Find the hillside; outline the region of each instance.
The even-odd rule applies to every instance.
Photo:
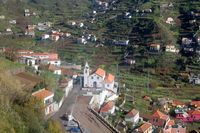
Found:
[[[27,24],[39,22],[43,21],[48,21],[53,22],[56,26],[57,22],[59,24],[72,19],[75,19],[83,17],[88,10],[89,10],[91,2],[88,0],[58,0],[60,1],[54,0],[46,0],[42,1],[40,0],[8,0],[10,1],[5,0],[1,0],[0,3],[0,15],[4,15],[6,20],[2,21],[1,19],[0,30],[1,31],[3,31],[10,26],[13,27],[13,26],[5,22],[9,20],[16,19],[17,21],[17,26],[13,28],[15,28],[16,31],[20,31],[24,30],[24,29]],[[24,11],[25,9],[29,9],[39,14],[36,18],[24,18]]]
[[[41,101],[37,100],[32,97],[31,96],[31,91],[24,87],[19,80],[15,76],[11,75],[10,71],[14,71],[14,70],[22,67],[22,65],[17,63],[14,63],[8,60],[1,58],[0,61],[0,104],[0,117],[1,115],[0,124],[0,132],[3,133],[43,133],[47,132],[52,133],[57,132],[61,133],[62,131],[59,124],[55,122],[50,121],[50,122],[45,121],[44,118],[42,108],[43,110],[43,105]]]
[[[0,47],[7,47],[15,49],[28,49],[37,52],[57,52],[62,60],[74,64],[80,64],[84,65],[86,61],[90,64],[91,68],[95,68],[100,67],[116,75],[116,79],[120,82],[120,97],[122,100],[126,93],[134,96],[134,103],[130,102],[126,102],[123,107],[124,110],[129,110],[136,107],[142,114],[151,114],[156,109],[161,107],[156,105],[152,107],[152,103],[141,99],[145,96],[150,96],[156,103],[158,98],[166,97],[172,99],[176,99],[186,103],[200,96],[199,86],[189,82],[189,78],[190,74],[199,75],[200,71],[200,37],[200,0],[116,0],[113,4],[110,0],[110,7],[104,11],[94,12],[97,9],[92,5],[93,0],[0,0],[0,16],[5,14],[5,19],[0,19],[0,33],[4,33],[7,28],[11,28],[14,34],[8,35],[0,35]],[[0,62],[0,84],[1,90],[8,90],[9,93],[2,92],[3,100],[5,95],[7,101],[2,104],[3,108],[1,108],[0,113],[5,114],[5,118],[0,121],[0,132],[12,132],[21,133],[26,132],[41,133],[46,131],[46,123],[37,108],[31,106],[35,101],[26,97],[29,93],[23,91],[21,86],[14,78],[9,75],[3,74],[4,70],[11,70],[23,66],[19,64],[11,62],[3,58]],[[53,22],[52,27],[45,31],[40,31],[36,28],[34,37],[30,36],[26,36],[24,32],[28,25],[36,25],[43,22]],[[43,40],[41,35],[45,34],[52,35],[52,29],[64,33],[70,33],[70,37],[59,37],[59,40],[55,41],[49,39]],[[118,111],[115,116],[109,119],[114,125],[124,117],[124,112]],[[186,124],[188,132],[199,127],[197,122],[192,124]],[[25,9],[35,12],[36,16],[25,17],[24,12]],[[97,41],[92,41],[88,39],[89,35],[95,35]],[[13,19],[17,19],[17,24],[11,24],[8,22]],[[87,44],[78,42],[81,38],[87,40]],[[55,87],[55,83],[52,77],[50,86]],[[172,51],[167,51],[167,46],[173,46]],[[12,123],[12,119],[17,119],[19,123]],[[116,43],[116,42],[123,42],[123,46]],[[11,97],[15,92],[18,97]],[[12,115],[5,111],[12,110]],[[85,25],[83,27],[79,26],[81,22]],[[185,44],[184,40],[188,40],[189,44]],[[76,25],[72,25],[71,22],[76,22]],[[48,74],[42,76],[48,78]],[[29,114],[31,122],[28,121]],[[128,41],[127,46],[124,42]],[[189,76],[185,78],[184,74]]]

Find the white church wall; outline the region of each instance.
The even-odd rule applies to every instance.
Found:
[[[90,75],[89,78],[89,87],[95,87],[95,83],[97,88],[102,88],[103,87],[103,83],[104,79],[98,75],[94,73],[95,74]]]
[[[111,83],[105,83],[105,86],[103,86],[107,89],[112,90],[114,87],[114,81]]]

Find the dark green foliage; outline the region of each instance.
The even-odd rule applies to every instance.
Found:
[[[64,94],[63,90],[59,89],[56,89],[55,92],[54,100],[58,102],[61,100]]]

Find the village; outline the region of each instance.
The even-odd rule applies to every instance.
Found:
[[[11,44],[6,45],[7,41],[1,46],[0,51],[1,58],[5,58],[12,62],[22,65],[10,73],[23,85],[24,89],[30,90],[31,96],[32,97],[41,101],[43,105],[44,120],[54,120],[59,122],[64,132],[97,133],[199,133],[200,128],[199,124],[200,120],[200,71],[199,67],[200,57],[200,10],[180,11],[179,17],[174,10],[177,8],[176,2],[152,2],[153,6],[129,5],[118,0],[93,0],[90,11],[82,19],[68,19],[64,24],[60,24],[46,20],[42,21],[23,23],[21,32],[15,29],[23,22],[18,22],[17,17],[9,18],[0,12],[0,22],[6,23],[7,27],[2,30],[0,25],[0,38],[7,38],[11,40],[17,38],[23,42],[14,48]],[[21,13],[24,20],[30,20],[41,17],[39,12],[25,7]],[[159,9],[159,17],[152,16],[157,13]],[[130,8],[124,9],[125,5]],[[156,20],[149,19],[151,17]],[[178,25],[181,29],[177,29]]]
[[[19,60],[19,62],[25,64],[34,68],[34,72],[40,75],[45,69],[60,77],[59,82],[58,80],[59,88],[57,88],[62,90],[63,96],[59,101],[55,101],[56,90],[52,91],[47,88],[41,88],[38,90],[33,92],[31,95],[43,101],[45,106],[44,112],[45,116],[50,117],[55,113],[59,113],[59,108],[62,108],[62,104],[65,104],[64,99],[70,95],[74,88],[73,85],[75,80],[79,79],[80,90],[78,89],[79,93],[77,93],[75,100],[73,104],[70,112],[65,112],[62,117],[62,122],[66,124],[66,130],[70,131],[81,132],[97,132],[97,128],[100,133],[103,131],[97,127],[100,125],[104,128],[108,130],[103,132],[121,132],[119,131],[128,132],[126,131],[147,133],[162,131],[163,133],[180,132],[186,132],[186,127],[184,123],[191,123],[200,120],[200,100],[192,100],[187,103],[174,99],[170,99],[166,97],[159,98],[154,102],[149,95],[140,98],[148,102],[153,105],[157,105],[161,106],[150,115],[141,114],[140,111],[134,108],[130,110],[123,110],[123,104],[128,101],[134,102],[134,96],[126,95],[121,105],[117,105],[119,97],[118,82],[116,82],[115,76],[111,74],[100,68],[94,71],[90,69],[90,65],[86,62],[85,67],[84,65],[82,70],[80,65],[62,65],[61,61],[57,53],[35,53],[29,50],[18,50],[16,54]],[[23,71],[16,74],[14,74],[21,82],[28,86],[31,84],[32,88],[33,87],[42,82],[40,78],[36,76],[32,76],[22,70]],[[116,127],[113,127],[108,120],[110,117],[114,117],[116,115],[116,111],[124,112],[124,120],[119,121]],[[94,124],[91,128],[92,121],[89,119],[97,119],[94,121],[100,121],[98,125]],[[85,112],[90,118],[82,118],[86,116],[83,116],[78,113],[84,114]],[[78,74],[74,71],[78,69],[83,71]],[[106,122],[110,127],[104,127]],[[67,70],[71,72],[66,73]],[[60,78],[62,74],[64,77]],[[101,120],[95,118],[99,117]],[[85,124],[86,120],[88,122]]]

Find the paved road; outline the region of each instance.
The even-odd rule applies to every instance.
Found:
[[[82,92],[81,89],[80,85],[76,84],[78,85],[74,85],[74,87],[70,93],[69,93],[68,97],[64,100],[63,104],[58,112],[55,113],[51,118],[51,119],[60,121],[61,124],[63,128],[63,132],[65,129],[62,118],[63,114],[67,113],[67,114],[71,113],[72,108],[74,108],[73,110],[73,114],[72,114],[75,118],[75,119],[79,121],[80,125],[84,131],[86,133],[112,133],[112,132],[105,124],[98,120],[98,118],[92,113],[87,109],[91,97],[83,96],[80,95],[83,94],[83,90]],[[75,102],[76,100],[76,104]]]
[[[73,115],[78,122],[80,123],[80,128],[81,126],[83,130],[84,128],[84,132],[87,133],[112,133],[112,131],[101,121],[92,113],[88,110],[88,104],[90,101],[92,97],[82,96],[78,96],[77,99],[77,101],[75,105]]]
[[[77,96],[78,94],[79,96],[80,88],[81,90],[80,85],[74,85],[73,89],[72,90],[68,95],[64,101],[63,104],[59,110],[59,111],[54,114],[51,118],[51,119],[60,121],[61,125],[62,123],[63,129],[65,129],[63,124],[63,120],[60,118],[64,115],[62,114],[69,113],[67,114],[71,113],[71,110],[75,102],[75,100]]]

